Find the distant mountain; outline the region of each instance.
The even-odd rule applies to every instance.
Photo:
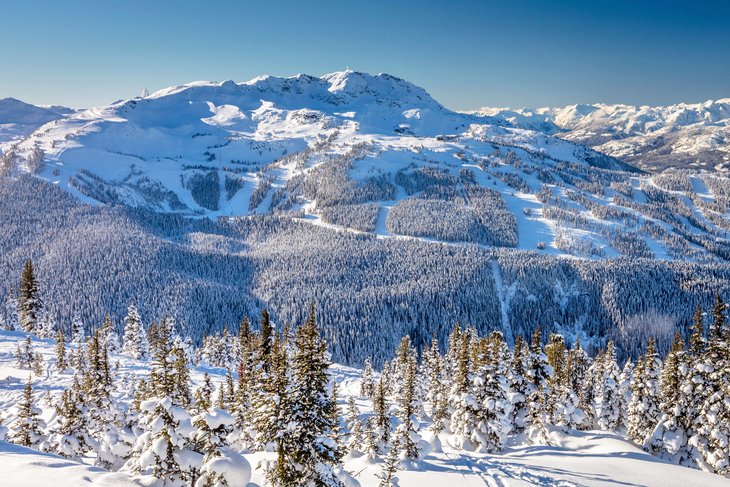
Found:
[[[445,340],[455,320],[477,325],[481,333],[499,328],[509,341],[541,328],[545,337],[555,330],[597,349],[613,338],[624,355],[635,355],[647,333],[660,336],[666,349],[676,326],[685,327],[698,300],[708,305],[715,290],[726,293],[730,274],[730,179],[716,170],[643,171],[626,162],[569,139],[570,130],[604,110],[598,106],[579,106],[556,113],[499,110],[469,115],[448,110],[420,88],[396,77],[347,71],[324,76],[260,77],[248,82],[195,82],[55,118],[18,140],[0,144],[0,209],[2,290],[16,284],[21,261],[32,256],[38,265],[56,321],[67,324],[76,313],[88,324],[98,324],[108,312],[118,321],[131,300],[152,320],[170,314],[196,339],[268,306],[278,311],[277,322],[300,323],[309,302],[315,301],[336,360],[357,364],[369,355],[379,360],[407,333],[420,345],[435,335]],[[620,130],[640,130],[631,124]]]
[[[595,104],[583,105],[572,105],[560,108],[519,109],[483,108],[473,113],[500,119],[514,126],[536,130],[589,146],[608,155],[616,157],[650,171],[660,171],[668,167],[692,169],[730,170],[730,98],[694,104],[679,104],[661,107]]]
[[[7,142],[20,139],[28,135],[42,125],[67,116],[74,112],[73,110],[65,107],[57,106],[44,107],[32,105],[13,98],[0,99],[0,143]]]
[[[642,109],[635,115],[628,107],[586,106],[518,112],[495,110],[479,115],[458,113],[446,109],[421,88],[397,77],[346,71],[323,76],[259,77],[247,82],[196,82],[160,90],[150,95],[77,112],[43,125],[14,147],[12,173],[34,172],[87,202],[122,205],[189,216],[238,217],[255,214],[282,214],[311,223],[395,238],[417,238],[454,244],[471,243],[593,258],[620,256],[707,259],[725,259],[730,253],[727,237],[727,179],[707,174],[644,175],[623,161],[566,139],[589,132],[593,120],[632,118],[611,130],[628,134],[654,130],[659,122],[694,126],[701,120],[723,121],[724,105],[702,111],[697,107],[680,111]]]

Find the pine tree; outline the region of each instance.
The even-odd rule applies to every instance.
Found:
[[[68,363],[66,358],[65,339],[63,332],[59,329],[56,334],[56,344],[55,348],[56,360],[56,369],[60,372],[65,371],[68,367]]]
[[[280,434],[290,422],[292,394],[291,385],[292,380],[289,359],[288,347],[286,343],[282,343],[279,335],[275,334],[271,349],[271,369],[269,373],[262,372],[261,383],[254,398],[255,411],[253,420],[256,432],[255,445],[258,449],[265,449],[272,445],[279,455],[283,456],[286,450],[290,445],[290,438]],[[283,473],[289,464],[282,463],[276,467],[281,469],[282,478],[289,478]]]
[[[173,333],[171,320],[163,319],[159,325],[153,324],[150,328],[151,362],[150,367],[150,387],[154,392],[154,396],[162,398],[173,398],[175,389],[174,366],[172,353],[173,341]]]
[[[43,356],[39,353],[35,353],[32,355],[31,368],[32,372],[37,376],[42,376],[45,372]]]
[[[529,358],[528,362],[529,364],[527,373],[532,385],[532,390],[539,390],[543,393],[550,375],[548,367],[547,357],[543,352],[542,347],[541,332],[539,326],[534,332],[531,340]]]
[[[529,396],[529,412],[527,417],[526,434],[531,443],[543,445],[550,445],[550,439],[548,427],[548,418],[545,406],[545,400],[541,391],[537,389]]]
[[[111,404],[111,387],[112,383],[108,360],[108,354],[100,330],[96,330],[89,340],[86,353],[88,366],[83,370],[81,385],[83,393],[78,396],[84,401],[84,405],[88,408],[88,417],[89,429],[93,435],[98,435],[103,431],[110,420]]]
[[[349,452],[356,451],[361,451],[363,447],[363,426],[359,416],[360,413],[353,396],[349,396],[348,399],[347,420],[348,436],[347,448]]]
[[[25,262],[18,292],[18,313],[22,330],[29,333],[36,333],[39,319],[43,310],[43,303],[40,297],[38,282],[36,278],[32,261],[30,259]]]
[[[366,358],[364,365],[362,374],[361,378],[360,393],[363,396],[371,396],[373,393],[374,384],[373,377],[373,371],[371,362],[370,358]]]
[[[147,358],[149,354],[149,345],[146,333],[138,310],[134,302],[128,306],[127,314],[124,320],[125,325],[124,328],[122,353],[126,354],[133,358],[138,360]]]
[[[81,386],[74,376],[74,385],[69,389],[64,390],[56,407],[56,414],[55,423],[51,428],[51,448],[58,454],[67,458],[80,459],[84,454],[92,449],[95,443],[89,435],[84,412],[81,405],[82,401],[76,396]]]
[[[704,335],[703,314],[701,305],[699,303],[693,316],[691,330],[692,332],[690,336],[689,349],[690,353],[695,356],[698,356],[704,353],[705,343]]]
[[[259,345],[259,360],[265,373],[269,373],[272,367],[271,355],[272,353],[272,341],[274,332],[270,320],[268,310],[264,308],[261,314]]]
[[[522,432],[526,425],[526,420],[528,412],[528,406],[527,401],[529,385],[527,375],[526,364],[528,352],[523,337],[519,334],[515,340],[512,357],[509,370],[509,395],[512,405],[511,422],[516,432]]]
[[[691,421],[687,416],[687,407],[689,403],[683,393],[683,382],[686,374],[682,371],[687,371],[687,359],[684,342],[680,333],[676,332],[672,347],[663,364],[660,377],[660,400],[659,407],[661,414],[658,422],[650,436],[645,440],[644,445],[652,454],[664,457],[676,464],[687,464],[690,460],[690,455],[687,444]]]
[[[385,459],[382,472],[377,476],[380,480],[379,487],[398,487],[397,479],[395,476],[397,469],[399,459],[400,451],[399,437],[396,436]]]
[[[131,457],[121,469],[140,475],[152,475],[156,478],[163,480],[164,485],[177,485],[185,483],[189,480],[190,472],[178,463],[178,458],[190,451],[188,435],[192,429],[189,416],[185,410],[174,405],[169,397],[156,397],[143,401],[140,406],[141,412],[139,425],[143,433],[138,436],[131,453]]]
[[[398,443],[401,447],[403,452],[404,458],[411,460],[417,460],[419,457],[418,442],[420,439],[417,433],[414,420],[416,396],[417,364],[417,360],[414,355],[415,351],[411,350],[409,342],[408,346],[404,354],[400,359],[403,368],[402,379],[403,383],[400,391],[398,403],[399,408],[397,416],[400,422],[396,434],[399,438]]]
[[[654,339],[652,337],[645,353],[640,359],[636,367],[634,383],[632,387],[632,398],[629,409],[628,437],[638,444],[644,446],[646,441],[651,441],[650,437],[659,419],[660,414],[659,405],[659,376],[661,363],[656,352]]]
[[[4,317],[4,329],[11,331],[21,331],[20,320],[18,310],[18,301],[16,297],[16,293],[10,288],[5,302]]]
[[[51,339],[55,337],[56,327],[50,314],[47,310],[42,310],[40,315],[37,321],[36,328],[36,333],[39,338],[44,339]]]
[[[85,336],[85,329],[80,317],[77,313],[72,320],[71,329],[71,342],[69,343],[79,346],[83,345],[86,341]]]
[[[255,368],[253,349],[250,345],[249,339],[243,338],[239,335],[241,346],[238,371],[237,384],[233,408],[236,420],[235,423],[236,440],[239,446],[243,448],[248,448],[252,446],[253,442],[252,426],[253,420],[253,397],[258,378],[258,372]],[[247,319],[244,323],[248,326]]]
[[[689,415],[695,419],[690,430],[691,437],[689,442],[691,453],[695,454],[696,460],[701,467],[722,474],[730,474],[730,399],[728,395],[730,380],[730,342],[729,338],[730,332],[727,327],[725,314],[727,307],[718,293],[712,310],[713,320],[709,327],[704,354],[692,356],[693,366],[690,370],[690,377],[683,390],[693,393],[689,400]]]
[[[595,420],[601,430],[615,430],[620,424],[621,413],[620,409],[621,399],[619,379],[620,373],[619,367],[616,358],[615,347],[613,342],[609,342],[606,351],[602,354],[601,359],[596,365],[596,382],[594,402],[595,412]]]
[[[370,439],[368,446],[369,452],[373,457],[382,454],[390,441],[391,429],[391,418],[387,401],[387,393],[384,374],[381,375],[374,389],[372,398],[373,410],[374,415],[368,423],[368,435]]]
[[[32,367],[34,356],[32,345],[31,337],[27,336],[22,345],[18,344],[16,348],[16,363],[18,368],[25,369],[29,369]]]
[[[212,405],[212,393],[213,391],[210,376],[207,372],[204,375],[203,384],[196,389],[194,397],[195,410],[199,413],[210,409]]]
[[[190,388],[190,374],[188,366],[187,357],[183,349],[179,347],[175,347],[172,351],[173,359],[173,381],[174,383],[172,397],[173,403],[186,408],[190,406],[192,399]]]
[[[13,433],[10,438],[12,442],[22,446],[39,449],[45,440],[43,433],[45,426],[44,421],[40,418],[41,410],[35,406],[32,384],[29,378],[24,389],[22,399],[18,405],[17,418],[14,424]]]
[[[193,418],[193,424],[196,428],[193,438],[195,450],[205,455],[199,472],[193,470],[191,473],[190,484],[196,487],[235,487],[229,481],[225,467],[220,469],[222,465],[216,460],[221,458],[224,452],[230,457],[232,453],[227,447],[226,439],[233,427],[234,418],[222,409],[209,412],[205,412]],[[238,461],[242,461],[240,455],[236,454]]]
[[[619,396],[620,426],[627,428],[629,423],[628,416],[628,410],[632,395],[632,383],[634,379],[634,363],[629,359],[625,364],[619,377]]]
[[[325,352],[325,343],[319,336],[315,319],[314,307],[312,304],[307,322],[298,329],[295,338],[295,351],[292,360],[293,385],[292,390],[292,403],[298,405],[291,413],[294,426],[290,440],[293,449],[278,457],[277,464],[288,463],[295,467],[299,484],[318,486],[338,486],[342,485],[335,475],[335,469],[339,467],[336,448],[331,439],[331,432],[335,426],[332,421],[331,409],[333,404],[327,390],[329,379],[327,373],[329,365]]]

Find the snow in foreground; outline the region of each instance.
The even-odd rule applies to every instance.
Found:
[[[520,437],[513,438],[501,454],[489,454],[465,451],[451,447],[452,438],[442,434],[440,447],[424,430],[420,460],[397,473],[399,487],[478,486],[524,486],[528,485],[585,486],[730,486],[730,479],[688,468],[668,464],[644,452],[615,433],[571,430],[567,433],[553,429],[550,434],[551,446],[529,445],[522,443]],[[152,478],[135,478],[126,473],[113,473],[82,463],[0,441],[0,485],[12,487],[52,487],[157,485]],[[17,414],[16,406],[30,371],[16,368],[14,350],[26,334],[0,331],[0,405],[5,424],[11,426]],[[345,458],[345,469],[353,475],[352,487],[374,487],[379,485],[382,462],[357,453]],[[363,412],[370,412],[371,403],[359,394],[360,384],[359,371],[335,365],[332,370],[341,386],[341,403],[352,394]],[[71,375],[46,375],[33,377],[37,405],[43,408],[43,417],[50,420],[54,412],[45,403],[44,396],[49,392],[55,395],[68,384]],[[243,454],[253,469],[250,486],[264,486],[264,466],[275,457],[272,452]],[[115,355],[120,374],[146,374],[147,364],[122,355]],[[210,374],[215,385],[224,381],[224,370],[212,368],[194,368],[191,379],[196,384],[201,384],[204,371]],[[34,349],[43,355],[46,363],[53,362],[53,342],[49,340],[34,340]],[[88,457],[83,460],[91,464],[94,458]]]
[[[442,453],[430,452],[414,470],[398,472],[399,487],[482,486],[619,486],[706,487],[730,485],[730,480],[712,474],[664,463],[639,449],[612,433],[573,431],[570,436],[556,433],[552,436],[557,446],[520,446],[507,449],[502,455],[486,455],[453,450],[445,446]],[[138,481],[124,473],[111,473],[99,468],[81,464],[56,456],[0,441],[0,478],[4,487],[40,487],[44,486],[65,487],[100,486],[121,487],[150,485],[149,481]],[[380,465],[361,458],[347,458],[346,465],[363,487],[377,486],[379,481],[375,476],[380,470]],[[255,469],[251,485],[263,485],[262,471]],[[254,466],[269,454],[258,453],[247,456]]]

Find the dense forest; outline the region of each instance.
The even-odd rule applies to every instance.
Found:
[[[243,316],[257,316],[267,306],[275,323],[302,323],[310,301],[317,307],[320,327],[336,362],[360,366],[368,356],[380,368],[395,350],[401,336],[408,335],[419,350],[427,346],[434,335],[444,348],[454,322],[475,327],[481,335],[500,330],[511,347],[517,335],[530,336],[539,328],[543,337],[559,331],[570,344],[578,337],[591,354],[614,342],[619,359],[638,357],[649,335],[654,335],[661,354],[669,350],[676,327],[687,337],[691,323],[689,309],[711,306],[715,293],[730,294],[730,269],[727,264],[628,258],[598,260],[559,258],[534,252],[474,245],[452,245],[405,239],[379,239],[372,235],[338,231],[301,222],[285,216],[265,215],[212,221],[112,206],[89,206],[40,179],[23,177],[0,180],[0,231],[5,236],[0,241],[0,287],[6,290],[0,320],[8,326],[16,322],[16,290],[22,261],[33,258],[45,307],[43,318],[69,334],[73,322],[81,322],[88,332],[108,315],[119,333],[128,306],[134,302],[143,318],[173,316],[180,331],[199,346],[205,336],[235,328]]]
[[[90,458],[103,467],[156,477],[166,485],[225,486],[244,473],[248,452],[273,451],[276,459],[265,466],[267,480],[271,486],[307,485],[344,486],[351,475],[342,468],[345,455],[366,455],[382,462],[381,486],[396,486],[397,470],[418,461],[424,433],[429,432],[432,447],[447,437],[450,444],[469,451],[500,452],[509,439],[549,445],[551,428],[616,430],[650,453],[674,463],[730,476],[730,328],[727,321],[727,306],[718,294],[708,314],[697,306],[687,340],[678,329],[668,352],[661,354],[650,336],[637,360],[619,363],[613,341],[591,357],[578,340],[570,346],[562,335],[553,332],[544,340],[538,327],[528,342],[519,334],[510,348],[499,330],[483,335],[475,327],[452,326],[445,349],[434,338],[428,347],[417,349],[406,335],[378,373],[368,359],[361,373],[359,397],[367,398],[372,407],[361,412],[352,395],[341,399],[313,304],[299,326],[276,327],[264,308],[256,327],[245,317],[237,329],[204,336],[200,348],[182,334],[169,316],[145,326],[135,305],[129,305],[120,336],[109,317],[88,335],[78,321],[68,333],[42,319],[44,306],[31,260],[24,265],[17,296],[18,329],[17,367],[31,371],[23,392],[11,406],[17,413],[0,428],[0,435],[16,443],[77,459]],[[56,411],[48,425],[41,418],[32,378],[46,375],[72,376],[71,385],[56,396],[47,394],[42,401]],[[190,369],[194,367],[226,369],[224,381],[213,386],[207,371],[197,389],[192,387]],[[116,371],[122,358],[143,365],[141,374],[120,376]],[[54,355],[45,361],[34,349],[53,339]]]

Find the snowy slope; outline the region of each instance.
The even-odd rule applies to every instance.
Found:
[[[550,254],[594,258],[625,256],[674,259],[725,260],[728,256],[728,178],[700,172],[666,176],[642,174],[620,160],[568,140],[568,128],[589,133],[592,120],[627,119],[621,132],[642,133],[670,123],[722,125],[727,109],[719,102],[702,111],[697,107],[668,112],[582,105],[557,111],[488,111],[487,116],[458,113],[446,109],[421,88],[397,77],[346,71],[318,77],[303,75],[287,78],[263,76],[247,82],[198,82],[167,88],[147,96],[81,111],[41,127],[19,143],[11,174],[32,171],[29,159],[41,149],[46,163],[36,174],[91,204],[118,204],[197,217],[239,217],[262,214],[284,214],[301,221],[388,238],[406,238],[460,245],[464,243],[539,251]]]
[[[602,431],[552,431],[550,440],[553,446],[530,445],[513,442],[500,454],[470,452],[450,447],[450,438],[443,436],[441,449],[434,448],[426,430],[429,425],[421,423],[423,458],[412,468],[398,471],[399,487],[484,486],[523,486],[598,487],[602,486],[667,487],[717,487],[730,485],[730,480],[711,474],[665,463],[649,455],[614,433]],[[150,478],[134,479],[123,473],[108,473],[101,469],[0,441],[0,477],[3,487],[37,487],[49,485],[56,487],[153,485]],[[30,371],[16,368],[14,353],[17,345],[25,339],[25,333],[0,331],[0,403],[5,424],[12,427],[16,412],[15,406]],[[72,380],[71,373],[59,374],[53,369],[54,357],[53,342],[33,338],[33,350],[42,354],[46,365],[46,374],[32,378],[37,397],[36,404],[43,409],[43,419],[52,422],[53,410],[47,403],[47,395],[57,396]],[[360,370],[334,365],[332,371],[340,384],[340,405],[344,410],[348,396],[353,396],[362,414],[372,412],[370,400],[360,396]],[[375,477],[382,470],[382,462],[361,456],[350,456],[345,459],[345,467],[358,482],[351,487],[376,487],[380,481]],[[111,361],[119,364],[116,379],[123,381],[148,375],[148,363],[134,360],[124,355],[112,354]],[[263,466],[273,453],[244,454],[253,469],[251,487],[263,484]],[[225,381],[225,369],[198,367],[193,369],[191,377],[194,388],[200,385],[206,372],[211,375],[213,386],[218,387]],[[93,456],[88,456],[85,463],[93,463]]]
[[[42,125],[67,116],[74,112],[72,109],[58,106],[44,107],[32,105],[13,98],[0,99],[0,150],[4,144],[22,139],[30,134]]]
[[[645,169],[654,171],[669,167],[720,169],[727,170],[730,166],[730,98],[693,104],[680,104],[656,107],[623,105],[595,104],[572,105],[560,108],[518,109],[484,108],[474,112],[486,116],[500,118],[515,126],[541,131],[592,147],[602,152],[635,164]]]
[[[3,486],[12,487],[43,487],[47,486],[64,487],[83,487],[87,486],[102,487],[138,487],[143,484],[126,474],[117,472],[109,472],[99,468],[86,465],[51,454],[0,441],[0,477]]]

